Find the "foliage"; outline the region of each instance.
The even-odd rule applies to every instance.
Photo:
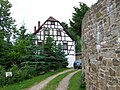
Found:
[[[67,30],[69,29],[67,28],[69,28],[67,23],[63,22],[61,23],[63,27]]]
[[[81,44],[81,38],[78,36],[76,36],[76,42],[75,46],[76,52],[81,52],[81,47],[82,49]]]
[[[27,28],[26,30],[25,25],[23,25],[18,29],[16,29],[16,27],[14,24],[15,21],[14,21],[10,15],[10,9],[12,6],[9,2],[8,0],[0,0],[0,43],[0,86],[7,85],[13,83],[14,83],[27,79],[34,77],[36,75],[42,74],[52,70],[56,70],[60,68],[65,67],[68,65],[67,58],[64,57],[66,56],[65,54],[62,50],[62,45],[60,44],[56,45],[56,44],[52,35],[50,35],[46,38],[46,42],[44,43],[43,47],[36,45],[33,44],[34,40],[31,38],[37,38],[30,34],[26,34]],[[75,13],[73,13],[73,17],[71,21],[70,19],[70,27],[65,23],[63,22],[62,24],[70,33],[73,36],[77,43],[76,43],[78,51],[80,48],[80,43],[79,39],[80,39],[81,27],[82,19],[85,13],[88,9],[88,8],[85,4],[81,3],[80,4],[80,8],[74,7],[75,11]],[[12,75],[14,76],[5,78],[5,71],[10,71],[14,74]],[[12,36],[12,42],[10,39]]]
[[[16,21],[14,20],[13,20],[11,16],[10,17],[11,12],[10,14],[10,9],[12,6],[9,2],[8,0],[0,0],[0,30],[4,32],[5,37],[10,44],[10,38],[12,34],[12,32],[15,28],[14,22]]]
[[[60,68],[61,67],[63,67],[63,63],[65,68],[68,64],[67,59],[66,60],[65,55],[63,51],[62,50],[62,46],[60,44],[56,45],[54,40],[52,36],[48,36],[46,39],[46,40],[43,46],[37,45],[33,45],[29,48],[30,52],[33,52],[27,56],[29,59],[28,61],[31,62],[28,64],[33,64],[35,65],[38,72],[44,72],[42,71],[46,72],[52,70],[50,69],[56,70]],[[33,39],[33,42],[32,43],[35,41]],[[34,39],[35,37],[32,38]]]
[[[5,82],[5,68],[0,65],[0,87],[3,86],[4,86]]]
[[[27,65],[25,65],[22,67],[21,68],[22,73],[21,74],[20,78],[21,80],[25,80],[31,78],[36,75],[36,68],[34,67],[30,67],[32,66],[25,64]]]
[[[7,70],[11,72],[12,72],[12,77],[6,77],[6,83],[7,85],[13,83],[18,82],[20,77],[21,71],[18,67],[17,65],[11,65],[13,66],[9,69]]]
[[[74,7],[74,11],[75,11],[72,16],[72,20],[70,20],[70,26],[69,26],[64,22],[62,22],[62,24],[74,39],[76,43],[75,45],[76,49],[76,52],[81,52],[81,37],[82,23],[83,18],[85,14],[89,8],[85,3],[80,2],[79,5],[79,7]]]
[[[1,87],[0,90],[21,90],[27,88],[36,84],[37,83],[38,83],[43,80],[47,78],[52,75],[56,74],[67,69],[63,68],[52,72],[49,72],[45,74],[34,77],[30,79],[19,82],[20,83],[11,84],[7,86]]]
[[[80,86],[81,90],[85,90],[86,86],[85,77],[85,73],[82,73],[80,77]]]
[[[62,51],[62,47],[61,43],[58,43],[58,45],[56,47],[55,53],[55,57],[59,59],[64,59],[65,58],[65,54],[63,50]]]
[[[8,58],[8,54],[10,50],[11,45],[10,47],[7,42],[7,41],[4,40],[4,35],[3,31],[0,31],[0,65],[2,65],[6,66],[10,64],[11,64]]]
[[[45,42],[43,47],[45,56],[47,57],[54,56],[55,52],[54,54],[55,47],[55,43],[53,37],[49,36],[46,38],[46,42]]]
[[[78,72],[72,76],[70,80],[69,81],[68,90],[82,90],[81,86],[80,88],[80,84],[81,80],[80,82],[81,71]]]
[[[67,59],[65,59],[65,56],[63,50],[62,52],[62,47],[60,45],[56,46],[53,38],[51,37],[53,36],[48,36],[46,39],[46,41],[43,46],[38,45],[34,44],[34,38],[36,41],[36,37],[34,37],[36,36],[32,37],[30,44],[26,47],[27,52],[30,52],[28,53],[23,55],[23,63],[22,61],[21,66],[23,66],[27,64],[31,67],[34,67],[36,70],[36,75],[38,75],[42,73],[45,73],[51,70],[55,70],[59,69],[59,68],[64,66],[65,68],[68,64]]]
[[[65,57],[65,53],[63,52],[62,45],[59,43],[60,44],[56,45],[53,38],[49,36],[46,38],[46,43],[44,45],[44,53],[45,51],[44,56],[45,54],[47,58],[50,57],[48,58],[50,59],[46,59],[50,62],[50,67],[51,69],[55,69],[55,70],[60,68],[61,67],[66,67],[68,64],[67,59]]]
[[[60,61],[57,61],[61,64],[56,67],[60,68],[58,66],[62,67],[66,67],[68,65],[67,58],[64,57],[66,56],[64,51],[62,50],[62,46],[59,42],[55,49],[55,57],[58,58],[56,59]]]
[[[20,65],[21,62],[23,62],[23,58],[22,58],[24,55],[28,55],[29,53],[28,49],[27,51],[28,48],[27,48],[31,41],[30,42],[31,37],[30,39],[30,34],[26,34],[26,30],[27,30],[24,25],[22,26],[21,26],[19,30],[14,31],[14,36],[15,40],[14,38],[15,41],[13,46],[9,54],[9,58],[11,59],[14,64]]]
[[[10,42],[10,37],[11,37],[13,32],[12,32],[15,28],[14,22],[15,22],[10,15],[11,13],[10,14],[10,9],[12,6],[9,2],[8,0],[0,0],[0,65],[6,66],[4,67],[7,68],[11,65],[12,62],[9,57],[9,52],[11,51],[12,45],[11,40]]]
[[[11,65],[13,66],[7,70],[5,70],[5,68],[1,66],[0,67],[0,87],[6,85],[12,84],[18,82],[28,79],[34,76],[35,76],[36,69],[32,67],[28,66],[30,65],[24,65],[26,66],[22,67],[21,68],[14,64],[15,65]],[[5,77],[5,72],[7,71],[12,72],[12,76],[10,77]]]
[[[68,64],[67,60],[65,57],[64,53],[61,48],[62,48],[61,45],[56,46],[55,43],[55,42],[52,36],[49,36],[47,37],[43,47],[42,47],[38,45],[33,45],[33,34],[28,34],[26,33],[27,29],[26,30],[25,25],[23,25],[18,29],[17,29],[15,24],[13,23],[15,22],[10,15],[10,9],[12,6],[9,2],[8,0],[0,0],[0,39],[0,71],[0,86],[6,85],[28,79],[36,75],[47,72],[51,70],[56,70],[60,68],[61,67],[66,67]],[[3,73],[6,71],[10,71],[14,74],[12,75],[14,76],[5,78]]]
[[[74,7],[75,12],[73,13],[72,20],[70,20],[70,24],[71,28],[76,34],[77,35],[81,37],[82,21],[84,16],[87,11],[88,11],[89,7],[84,3],[80,2],[79,5],[79,7]]]

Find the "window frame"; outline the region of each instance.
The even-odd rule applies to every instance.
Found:
[[[67,42],[63,42],[63,50],[68,50],[68,43]]]
[[[43,45],[43,41],[39,41],[38,40],[37,45],[42,46]]]
[[[53,21],[51,21],[51,25],[55,25],[55,22]]]
[[[61,36],[61,31],[59,30],[57,30],[57,36]]]

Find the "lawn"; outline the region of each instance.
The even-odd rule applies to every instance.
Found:
[[[46,87],[43,89],[41,90],[55,90],[57,87],[60,81],[69,74],[75,71],[76,70],[72,70],[72,71],[67,72],[58,76],[48,83]]]
[[[0,88],[0,90],[21,90],[25,88],[27,88],[38,83],[43,80],[50,76],[62,71],[67,70],[64,68],[62,69],[51,72],[46,73],[46,74],[35,77],[27,80],[25,80],[21,82],[10,85],[6,86],[2,88]]]
[[[78,72],[72,76],[72,77],[69,82],[68,90],[84,90],[84,89],[80,87],[80,81],[81,83],[80,78],[81,72],[82,71]]]

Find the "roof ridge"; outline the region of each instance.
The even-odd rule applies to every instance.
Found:
[[[59,21],[51,16],[46,20],[49,21]]]

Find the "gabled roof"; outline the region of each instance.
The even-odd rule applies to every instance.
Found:
[[[57,20],[51,16],[46,20],[49,21],[59,21]]]
[[[41,30],[43,25],[48,21],[58,22],[63,28],[64,30],[70,38],[74,41],[76,41],[74,39],[65,28],[59,21],[51,16],[37,29],[36,32],[33,33],[33,35],[34,35],[40,31],[38,30]]]

